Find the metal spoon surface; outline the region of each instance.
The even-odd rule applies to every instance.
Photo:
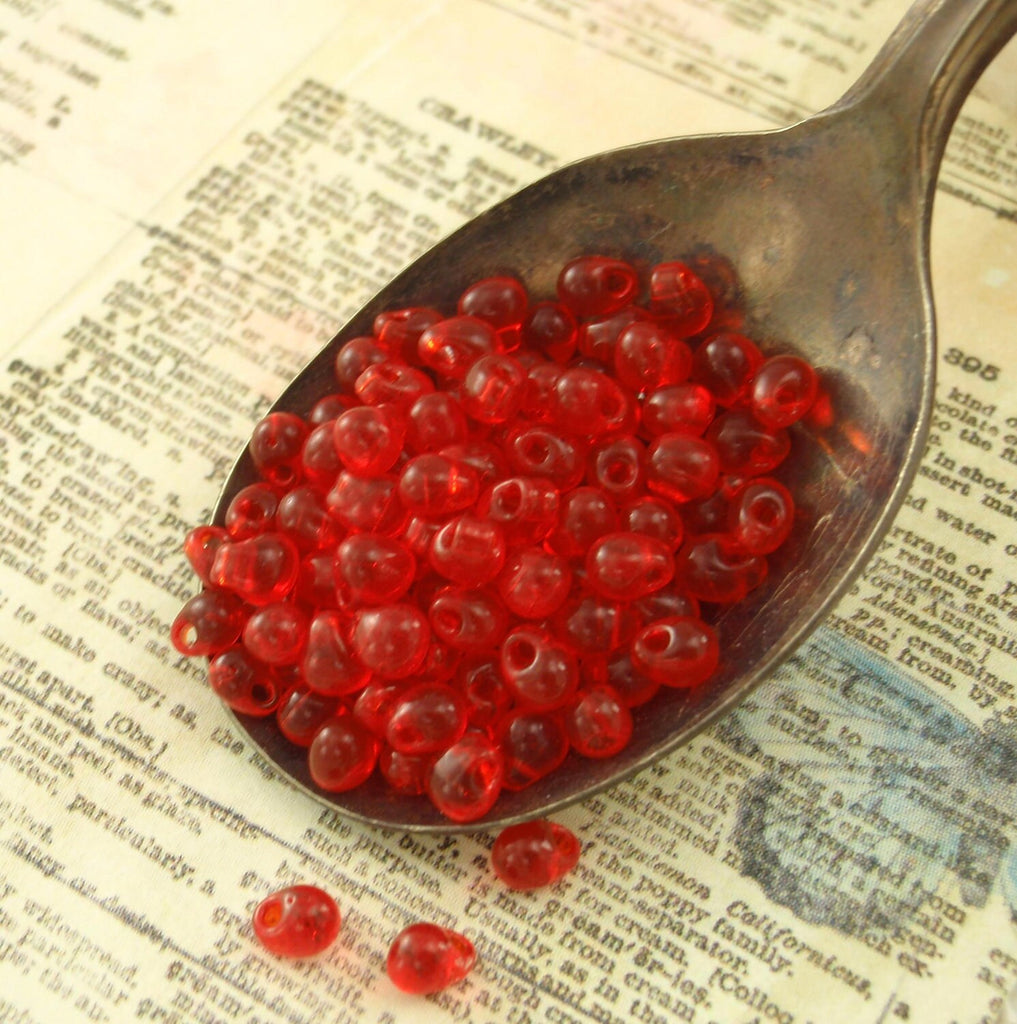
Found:
[[[534,294],[552,295],[559,267],[577,254],[599,252],[623,256],[644,267],[706,245],[731,260],[740,276],[747,304],[747,333],[775,349],[798,351],[821,370],[836,405],[836,423],[820,434],[794,427],[795,494],[803,519],[766,585],[718,618],[724,653],[718,676],[698,691],[667,690],[635,712],[636,734],[624,753],[602,762],[571,755],[562,769],[520,792],[504,792],[488,817],[462,826],[445,820],[425,798],[395,797],[377,777],[349,793],[327,794],[316,789],[307,771],[305,751],[288,743],[269,720],[235,716],[253,742],[296,785],[349,818],[403,830],[451,832],[492,828],[558,810],[644,768],[732,709],[810,634],[866,564],[904,499],[925,446],[935,375],[935,335],[928,260],[929,226],[937,171],[950,127],[972,84],[1017,27],[1017,0],[918,0],[855,86],[832,107],[789,128],[765,132],[668,139],[603,153],[562,168],[477,217],[419,258],[369,302],[297,376],[272,408],[306,414],[318,397],[334,390],[333,355],[345,340],[369,332],[376,313],[417,304],[451,309],[466,284],[499,271],[518,274]],[[232,494],[257,478],[246,450],[235,465],[217,502],[215,521],[220,523]]]

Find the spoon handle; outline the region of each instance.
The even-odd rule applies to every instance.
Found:
[[[922,193],[932,187],[952,124],[973,84],[992,59],[1017,30],[1017,0],[917,0],[855,85],[830,110],[865,105],[868,115],[889,118],[899,139],[912,138],[915,147]]]

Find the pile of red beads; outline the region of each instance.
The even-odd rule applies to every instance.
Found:
[[[503,276],[480,280],[463,291],[454,315],[420,306],[380,314],[371,336],[352,338],[335,355],[336,390],[320,399],[305,417],[274,411],[255,427],[248,450],[261,478],[234,495],[221,526],[199,526],[186,538],[185,552],[205,588],[182,608],[171,630],[181,652],[208,658],[211,688],[241,715],[272,716],[287,739],[307,748],[310,777],[323,791],[348,791],[377,771],[400,794],[425,795],[454,822],[476,821],[492,808],[501,790],[527,787],[559,766],[571,749],[584,757],[613,757],[632,737],[632,708],[649,701],[660,687],[696,687],[708,680],[720,660],[718,637],[699,609],[739,601],[768,576],[768,558],[790,534],[795,505],[786,487],[771,475],[790,452],[789,427],[807,413],[817,394],[817,375],[805,360],[786,353],[765,357],[741,327],[722,260],[667,262],[651,267],[645,289],[634,266],[607,256],[583,256],[568,263],[559,275],[556,299],[532,301],[521,281]]]

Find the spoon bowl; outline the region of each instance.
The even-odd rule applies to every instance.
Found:
[[[795,426],[792,456],[799,521],[768,582],[714,620],[722,640],[722,664],[711,682],[693,691],[664,689],[650,704],[634,709],[635,734],[623,753],[601,762],[572,755],[558,771],[520,792],[503,792],[490,815],[465,825],[447,821],[424,797],[399,797],[376,777],[349,793],[322,793],[309,778],[305,751],[288,743],[269,720],[235,716],[253,742],[295,784],[349,818],[397,829],[448,832],[493,828],[554,812],[644,768],[732,709],[809,635],[865,565],[903,502],[924,449],[935,375],[935,336],[928,261],[929,226],[936,174],[952,121],[976,77],[1017,28],[1015,0],[919,0],[858,82],[835,106],[790,128],[765,132],[669,139],[612,151],[566,166],[488,210],[416,260],[349,321],[286,389],[272,408],[306,415],[316,400],[334,389],[334,352],[349,338],[369,333],[376,313],[417,304],[454,309],[460,291],[480,277],[512,272],[536,295],[553,295],[558,269],[577,254],[601,252],[626,258],[641,269],[698,250],[720,253],[736,268],[745,300],[746,332],[768,350],[796,351],[820,370],[836,414],[823,430]],[[234,493],[257,478],[246,451],[234,466],[216,506],[218,524]]]

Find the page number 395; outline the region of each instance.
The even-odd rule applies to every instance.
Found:
[[[974,356],[969,355],[957,348],[951,347],[944,352],[944,359],[947,364],[958,367],[965,372],[975,374],[985,381],[993,381],[998,378],[1000,371],[998,366],[986,363]]]

